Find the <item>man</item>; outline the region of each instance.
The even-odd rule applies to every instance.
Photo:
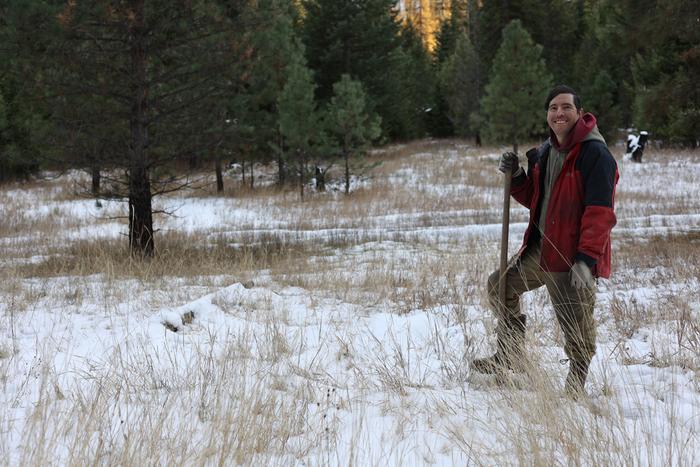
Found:
[[[520,310],[520,296],[527,291],[546,286],[565,339],[565,351],[570,365],[565,387],[567,393],[575,397],[583,392],[590,363],[595,352],[595,324],[593,314],[595,299],[595,278],[600,277],[609,278],[611,252],[610,233],[616,222],[614,211],[615,188],[618,178],[617,165],[597,127],[595,117],[589,113],[583,113],[580,99],[572,88],[560,84],[552,90],[544,103],[551,136],[540,148],[527,151],[528,167],[527,173],[520,167],[516,153],[508,152],[501,156],[499,168],[503,173],[512,173],[511,195],[530,210],[529,222],[521,249],[515,261],[511,261],[505,273],[506,289],[505,303],[501,303],[498,294],[500,271],[495,271],[488,279],[489,301],[497,316],[497,350],[493,356],[473,361],[473,369],[479,373],[500,374],[507,370],[522,371],[525,358],[524,345],[526,317]]]

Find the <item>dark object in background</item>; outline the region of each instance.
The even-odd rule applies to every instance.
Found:
[[[648,131],[641,131],[638,137],[633,134],[629,134],[627,138],[627,142],[626,153],[631,155],[632,161],[641,163],[644,150],[644,148],[648,140]]]
[[[326,174],[327,170],[328,169],[324,170],[317,166],[316,165],[315,170],[315,176],[316,190],[319,192],[326,192]]]

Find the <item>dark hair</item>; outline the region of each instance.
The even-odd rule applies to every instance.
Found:
[[[557,96],[561,94],[572,94],[573,96],[574,104],[577,110],[581,110],[582,107],[580,98],[574,89],[566,85],[557,85],[550,91],[544,105],[545,110],[548,110],[550,102]]]

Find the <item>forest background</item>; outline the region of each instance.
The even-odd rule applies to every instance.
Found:
[[[603,134],[614,143],[624,128],[647,129],[656,145],[698,147],[700,131],[700,16],[691,0],[641,1],[599,0],[395,2],[391,0],[336,1],[332,0],[146,0],[114,1],[5,0],[0,8],[0,181],[25,180],[46,168],[83,168],[93,173],[90,190],[95,197],[128,199],[130,251],[150,256],[155,252],[152,197],[191,185],[190,173],[210,166],[216,171],[218,190],[223,190],[222,167],[233,160],[252,171],[256,163],[275,164],[279,186],[297,185],[302,198],[309,179],[321,190],[325,173],[334,163],[344,167],[346,193],[352,171],[361,171],[360,157],[370,145],[430,137],[458,137],[512,145],[544,138],[543,98],[554,83],[566,83],[579,90],[586,110],[596,114]]]

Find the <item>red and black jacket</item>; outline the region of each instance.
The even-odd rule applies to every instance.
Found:
[[[611,250],[610,233],[616,222],[614,211],[615,188],[619,177],[616,162],[604,142],[594,139],[581,141],[595,125],[595,117],[586,113],[577,124],[583,135],[569,150],[565,158],[560,174],[554,183],[548,205],[542,243],[540,264],[545,271],[556,272],[568,272],[575,261],[582,260],[590,267],[595,277],[609,278],[611,270]],[[528,170],[513,179],[511,193],[514,198],[530,210],[529,223],[524,236],[523,249],[529,244],[539,240],[540,232],[536,225],[544,189],[545,171],[553,137],[538,148],[527,151]],[[591,127],[587,132],[585,127]]]

